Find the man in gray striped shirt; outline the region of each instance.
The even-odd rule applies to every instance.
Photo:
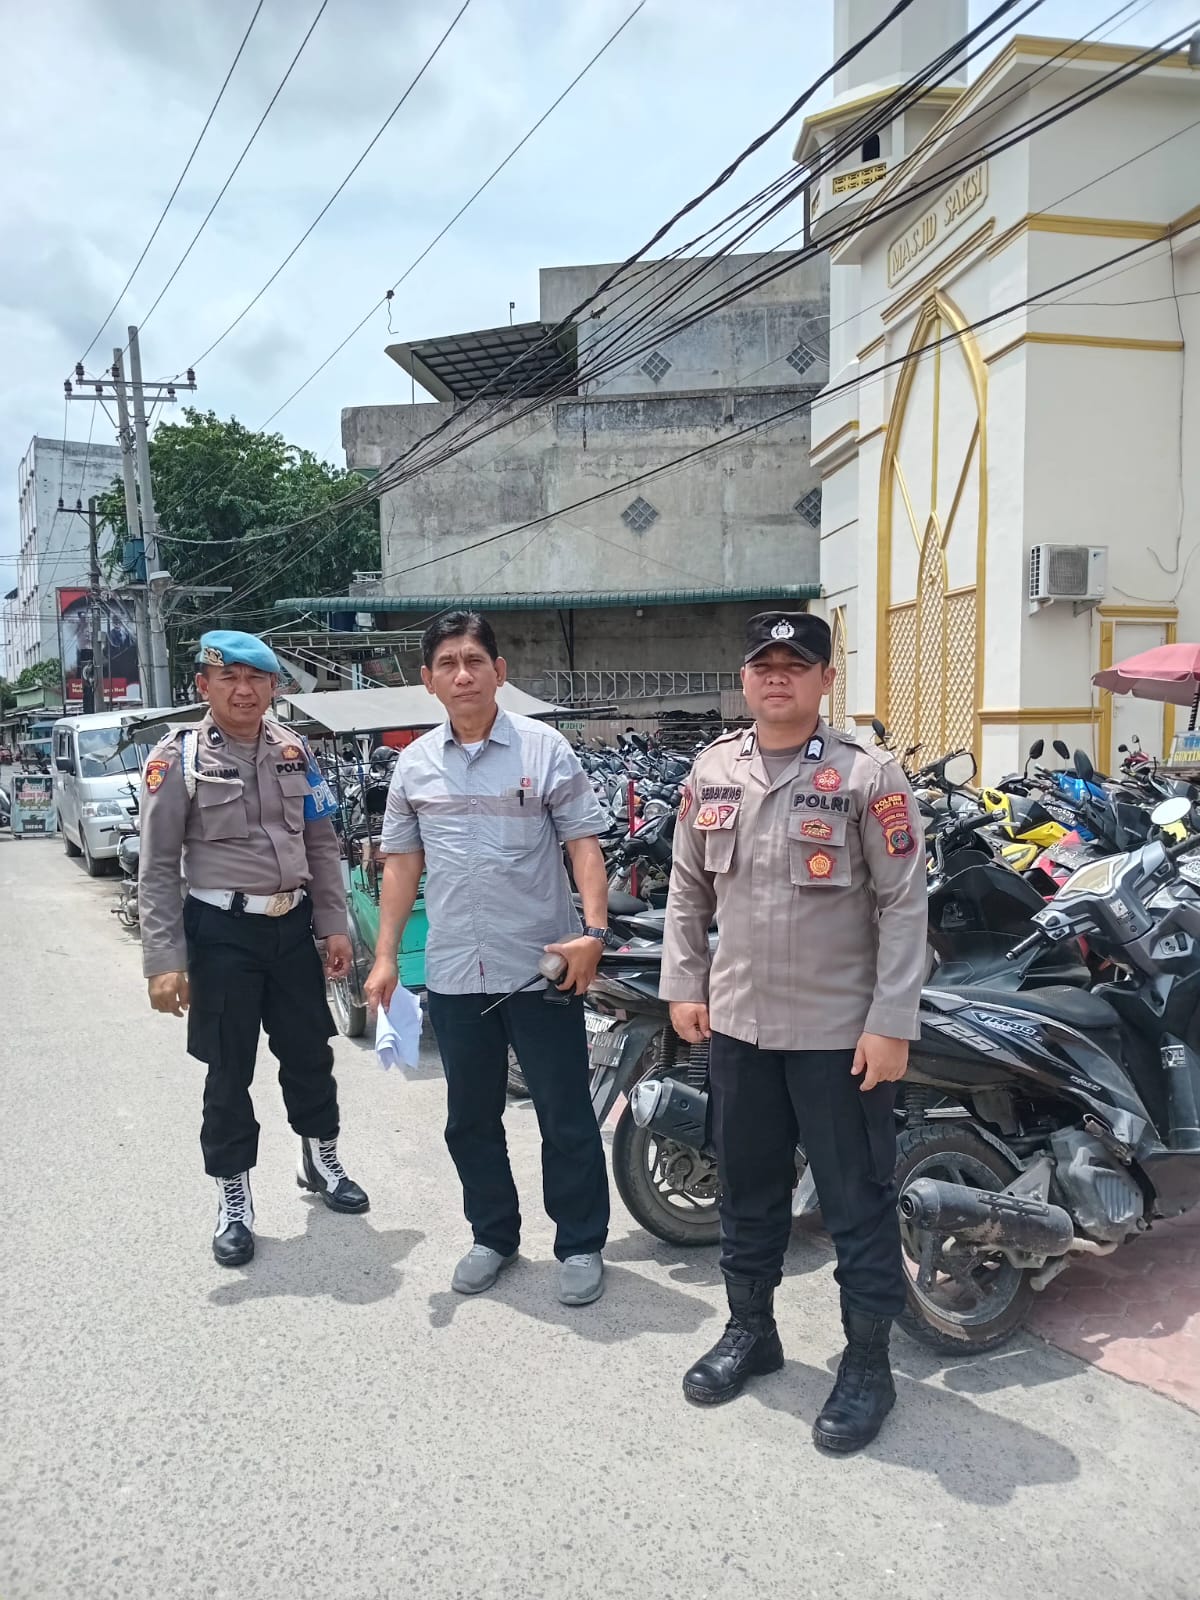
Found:
[[[555,1253],[560,1263],[559,1300],[585,1305],[601,1295],[609,1202],[602,1143],[589,1098],[582,996],[596,974],[607,924],[607,880],[597,836],[606,823],[571,745],[556,729],[499,708],[496,696],[507,672],[490,625],[481,615],[459,611],[439,617],[424,634],[422,680],[447,711],[447,721],[401,751],[393,771],[381,841],[385,855],[376,961],[366,987],[369,1001],[386,1006],[397,984],[397,948],[425,873],[427,999],[429,1014],[441,1051],[448,1089],[447,1143],[459,1174],[475,1243],[455,1269],[451,1287],[465,1294],[486,1291],[517,1257],[521,1219],[503,1128],[509,1045],[515,1049],[534,1102],[543,1140],[543,1188],[546,1207],[557,1226]],[[567,968],[559,984],[527,986],[547,950],[562,955]],[[583,902],[586,929],[574,907],[562,853],[565,845]]]

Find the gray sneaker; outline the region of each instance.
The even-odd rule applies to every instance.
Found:
[[[453,1290],[462,1294],[478,1294],[493,1287],[502,1271],[517,1259],[517,1251],[506,1257],[489,1247],[475,1244],[458,1263],[454,1271],[451,1286]]]
[[[559,1301],[566,1305],[586,1305],[598,1299],[603,1291],[604,1265],[601,1252],[572,1255],[562,1262],[560,1272]]]

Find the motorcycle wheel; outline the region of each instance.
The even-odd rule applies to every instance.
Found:
[[[515,1099],[530,1099],[530,1092],[514,1050],[510,1044],[508,1051],[507,1081],[506,1090],[508,1097]]]
[[[1015,1268],[999,1252],[964,1247],[946,1252],[934,1236],[901,1220],[900,1229],[908,1281],[907,1306],[898,1321],[913,1338],[942,1352],[990,1351],[1004,1344],[1023,1322],[1034,1293],[1028,1271]],[[898,1194],[920,1176],[996,1191],[1005,1188],[1018,1174],[1005,1157],[966,1125],[943,1123],[908,1128],[899,1135],[896,1179]]]
[[[342,978],[327,981],[327,995],[338,1030],[344,1037],[359,1038],[365,1032],[368,1012],[366,1005],[356,1000],[350,988],[348,979]]]
[[[612,1150],[613,1178],[622,1202],[638,1224],[663,1241],[677,1246],[696,1247],[717,1244],[720,1230],[717,1206],[717,1181],[715,1165],[687,1146],[663,1139],[651,1129],[638,1127],[627,1104],[614,1131]]]

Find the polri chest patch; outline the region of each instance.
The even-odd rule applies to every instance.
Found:
[[[798,788],[793,791],[791,805],[792,811],[808,811],[816,813],[841,814],[848,814],[852,808],[849,796],[812,791],[802,788]]]

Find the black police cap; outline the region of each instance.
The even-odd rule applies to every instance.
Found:
[[[820,662],[828,664],[831,658],[832,644],[829,626],[822,618],[806,612],[767,611],[754,616],[747,622],[744,661],[749,662],[771,646],[782,646],[791,650],[801,659],[810,663]]]

